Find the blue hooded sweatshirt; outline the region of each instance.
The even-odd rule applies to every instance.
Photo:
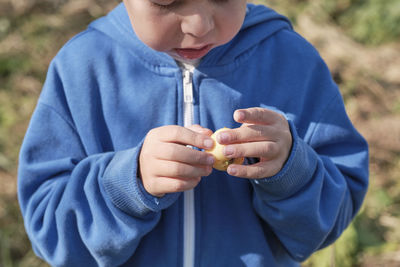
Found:
[[[361,206],[368,184],[368,151],[366,142],[354,128],[346,114],[341,95],[322,59],[311,45],[293,31],[286,18],[263,6],[248,5],[248,10],[242,29],[229,43],[211,50],[193,72],[193,121],[214,131],[223,127],[235,128],[241,126],[232,119],[233,111],[240,108],[261,107],[275,110],[285,115],[289,122],[293,139],[291,153],[282,170],[274,176],[253,180],[236,178],[215,169],[209,177],[204,177],[193,191],[194,233],[193,247],[189,250],[184,245],[183,229],[188,226],[184,216],[184,193],[173,193],[157,199],[146,192],[137,175],[139,153],[147,132],[153,128],[165,125],[183,125],[183,94],[182,71],[174,60],[165,53],[155,51],[143,44],[133,32],[124,4],[120,4],[107,16],[99,19],[65,45],[51,63],[45,83],[29,126],[20,153],[18,185],[19,200],[27,232],[36,254],[53,266],[183,266],[184,251],[190,251],[195,267],[224,266],[297,266],[311,254],[335,241],[349,224]]]

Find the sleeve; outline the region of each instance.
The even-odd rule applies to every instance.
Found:
[[[368,147],[366,142],[354,128],[346,114],[341,96],[338,92],[335,98],[326,106],[310,135],[307,142],[300,137],[293,122],[289,121],[293,139],[292,150],[288,160],[283,168],[279,173],[272,177],[252,181],[254,192],[253,204],[257,212],[274,232],[283,245],[294,259],[298,261],[303,261],[315,251],[324,247],[335,241],[349,224],[361,206],[368,187]]]
[[[171,194],[161,198],[154,198],[146,192],[137,176],[137,165],[141,144],[123,151],[114,151],[88,155],[67,110],[67,105],[55,91],[61,91],[62,83],[56,69],[53,65],[49,71],[41,97],[33,115],[20,151],[18,182],[18,196],[26,230],[33,246],[35,253],[53,266],[115,266],[123,263],[133,256],[142,238],[156,226],[161,216],[161,211],[176,201],[178,194]]]

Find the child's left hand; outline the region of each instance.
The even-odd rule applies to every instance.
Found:
[[[221,144],[226,145],[224,149],[224,153],[228,158],[249,157],[259,158],[259,162],[251,165],[241,165],[231,164],[228,168],[227,172],[231,175],[246,178],[263,178],[270,177],[278,173],[282,168],[289,156],[292,144],[292,137],[288,122],[284,116],[276,112],[262,108],[248,108],[248,109],[235,110],[234,117],[235,120],[243,125],[239,128],[223,131],[217,135],[217,141]]]

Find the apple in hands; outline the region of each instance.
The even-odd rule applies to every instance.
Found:
[[[239,158],[233,158],[235,159],[227,158],[223,153],[223,151],[225,146],[218,143],[216,137],[219,132],[229,129],[225,127],[218,130],[211,135],[211,137],[214,141],[215,146],[211,149],[206,151],[214,156],[215,160],[213,167],[214,168],[221,171],[226,171],[229,165],[232,164],[243,164],[244,160],[244,158],[243,157]]]

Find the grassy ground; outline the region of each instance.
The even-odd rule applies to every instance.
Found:
[[[400,27],[400,9],[398,1],[320,0],[309,1],[303,0],[260,1],[291,17],[297,30],[316,46],[330,67],[333,76],[340,86],[350,116],[355,125],[368,140],[371,147],[371,186],[361,213],[336,244],[318,253],[306,262],[304,266],[400,266],[400,207],[400,42],[397,31]],[[22,0],[18,1],[0,0],[0,266],[47,266],[34,256],[24,230],[16,198],[16,172],[18,151],[30,117],[43,83],[48,64],[62,45],[71,37],[85,28],[90,21],[104,14],[119,1],[93,0],[67,1],[57,0]]]

